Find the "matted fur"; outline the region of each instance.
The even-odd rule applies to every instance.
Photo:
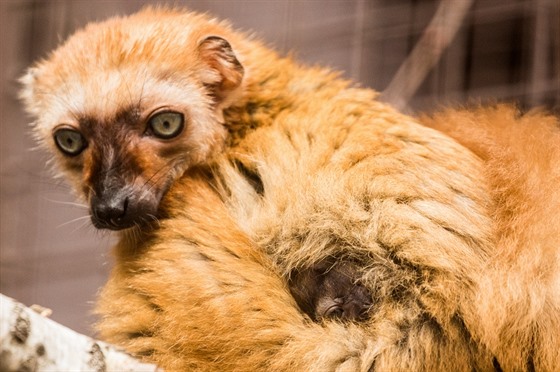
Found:
[[[326,69],[302,67],[221,23],[200,15],[175,10],[147,9],[137,14],[87,26],[29,72],[23,95],[30,112],[37,116],[35,127],[38,138],[54,152],[50,131],[62,121],[89,114],[109,126],[117,112],[133,102],[172,102],[190,113],[190,125],[201,146],[192,145],[194,161],[176,168],[176,181],[161,202],[159,226],[152,230],[126,229],[115,249],[116,265],[98,303],[100,336],[168,370],[425,370],[552,370],[559,362],[559,319],[560,310],[558,234],[558,140],[558,119],[542,114],[514,115],[510,108],[445,113],[422,121],[458,137],[462,144],[375,100],[375,92],[351,86]],[[363,323],[313,322],[301,313],[287,289],[286,278],[292,270],[304,269],[329,256],[355,261],[363,268],[361,281],[371,290],[374,302],[370,319]],[[229,89],[216,105],[206,87],[221,77],[204,63],[205,54],[196,52],[199,40],[212,35],[228,40],[245,73],[239,86]],[[85,176],[60,156],[63,169],[82,191]],[[523,135],[521,143],[506,124],[539,135]],[[130,151],[147,162],[155,153]],[[206,161],[212,164],[212,171],[197,168]],[[265,192],[250,183],[257,176]]]

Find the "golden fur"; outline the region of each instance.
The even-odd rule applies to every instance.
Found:
[[[118,111],[135,101],[172,104],[189,112],[199,146],[193,145],[193,161],[174,169],[176,179],[161,202],[158,228],[124,230],[115,249],[115,268],[98,301],[100,336],[168,370],[420,370],[552,370],[560,363],[560,286],[558,194],[558,119],[538,113],[520,116],[507,107],[469,111],[448,111],[432,118],[412,119],[375,100],[375,92],[352,86],[327,70],[300,66],[288,58],[281,58],[258,42],[204,16],[173,10],[147,9],[137,14],[87,26],[29,72],[23,94],[29,111],[38,117],[35,126],[38,139],[56,153],[50,134],[57,124],[87,114],[109,124]],[[286,287],[286,277],[293,271],[307,268],[327,257],[357,261],[362,266],[361,281],[371,290],[374,302],[370,319],[362,323],[313,322],[301,313]],[[210,34],[227,39],[245,71],[242,81],[231,65],[208,64],[206,53],[197,53],[197,43]],[[86,152],[80,170],[61,157],[61,167],[82,191],[90,154]],[[252,184],[247,172],[261,181],[264,192]],[[219,95],[206,91],[209,83],[219,87]],[[451,137],[421,125],[420,121],[448,133]]]
[[[446,111],[421,119],[424,123],[446,133],[474,152],[483,162],[484,179],[488,183],[493,202],[491,213],[495,226],[496,246],[491,259],[486,266],[484,275],[478,278],[477,313],[481,336],[495,351],[505,370],[515,370],[530,358],[538,369],[547,371],[556,369],[560,360],[559,347],[560,331],[560,186],[560,119],[535,110],[524,115],[513,108],[502,104],[495,107]]]

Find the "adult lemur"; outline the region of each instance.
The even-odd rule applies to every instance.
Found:
[[[559,218],[558,119],[535,112],[522,116],[505,106],[469,111],[451,111],[421,120],[458,138],[462,144],[375,100],[373,91],[356,88],[329,71],[297,65],[223,23],[198,14],[168,9],[147,9],[136,14],[87,26],[27,73],[22,96],[35,119],[36,138],[54,153],[61,170],[90,204],[94,226],[119,230],[115,268],[99,299],[101,337],[169,370],[493,370],[552,370],[559,364],[560,310]],[[370,312],[349,311],[351,323],[330,319],[328,310],[315,304],[309,312],[323,321],[315,322],[301,312],[294,299],[309,280],[331,272],[347,290]]]

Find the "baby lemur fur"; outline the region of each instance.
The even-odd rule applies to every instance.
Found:
[[[159,364],[166,370],[356,370],[554,370],[560,361],[560,262],[558,244],[560,190],[558,118],[536,112],[522,116],[509,106],[450,111],[417,120],[375,100],[375,92],[355,87],[327,69],[303,67],[222,23],[202,15],[178,10],[148,8],[136,14],[88,25],[27,73],[22,94],[29,112],[36,117],[34,127],[38,140],[53,153],[57,164],[90,206],[95,226],[119,230],[114,269],[98,300],[100,336],[137,356]],[[300,275],[300,285],[324,279],[326,292],[303,295],[300,303],[326,295],[332,280],[365,305],[371,302],[368,313],[350,312],[350,323],[328,318],[314,323],[296,304],[298,286],[287,287],[287,281]],[[322,305],[310,304],[310,316],[328,312]],[[321,270],[325,262],[335,270]]]

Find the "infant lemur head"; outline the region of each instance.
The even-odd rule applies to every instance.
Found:
[[[118,230],[141,224],[156,216],[160,200],[172,183],[190,167],[205,162],[224,145],[226,130],[222,124],[222,110],[230,104],[241,89],[244,71],[227,39],[228,27],[195,14],[170,17],[166,11],[148,9],[126,19],[114,18],[100,24],[91,25],[75,34],[45,60],[32,67],[22,79],[24,86],[22,96],[30,113],[35,117],[34,130],[40,142],[56,154],[58,168],[69,177],[78,191],[89,203],[93,223],[96,227]]]

